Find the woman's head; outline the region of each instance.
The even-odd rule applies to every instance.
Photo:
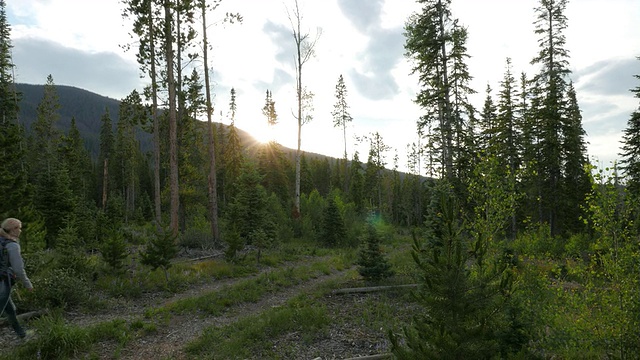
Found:
[[[21,221],[15,218],[7,218],[1,223],[0,228],[0,235],[10,238],[15,238],[17,239],[20,235],[22,229],[22,225]]]

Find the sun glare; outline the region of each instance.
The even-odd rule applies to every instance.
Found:
[[[262,144],[265,144],[273,140],[274,140],[275,133],[272,128],[267,125],[263,125],[265,126],[257,126],[253,129],[250,131],[251,135],[255,138],[256,141]]]

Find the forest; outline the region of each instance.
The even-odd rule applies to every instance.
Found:
[[[61,128],[58,88],[50,75],[29,126],[19,119],[22,95],[14,82],[10,33],[4,0],[0,0],[0,111],[2,115],[0,185],[2,218],[15,217],[24,223],[20,242],[28,273],[37,291],[13,290],[18,313],[37,313],[25,322],[38,333],[33,341],[22,344],[3,339],[1,359],[134,358],[146,342],[167,352],[155,358],[285,359],[298,358],[345,358],[358,355],[403,359],[638,359],[640,352],[640,108],[629,115],[619,162],[600,169],[589,162],[581,112],[572,80],[565,37],[567,0],[540,0],[532,15],[539,48],[531,63],[537,66],[537,74],[516,74],[508,58],[495,96],[488,86],[482,108],[472,106],[466,42],[469,30],[451,12],[451,0],[417,0],[422,9],[406,19],[404,49],[421,88],[414,100],[423,112],[415,122],[422,141],[411,145],[409,172],[401,171],[387,160],[388,147],[379,133],[370,134],[368,154],[348,156],[339,159],[307,154],[299,149],[286,149],[277,142],[248,144],[234,124],[236,89],[230,89],[230,125],[213,123],[206,17],[220,2],[201,0],[122,0],[123,16],[131,20],[140,70],[151,80],[147,88],[136,89],[99,117],[100,133],[91,135],[73,119]],[[303,16],[296,0],[288,7],[294,48],[297,129],[309,121],[313,98],[302,79],[317,38],[300,30]],[[180,342],[180,349],[167,350],[167,338],[184,318],[206,319],[236,312],[232,325],[211,324]],[[335,91],[334,126],[344,129],[352,120],[344,78],[339,76]],[[271,126],[279,121],[275,100],[267,89],[263,109],[264,121]],[[320,345],[339,332],[353,337],[338,350]],[[289,291],[291,297],[274,307],[260,299]],[[184,64],[197,57],[202,65],[184,74]],[[228,22],[242,21],[242,14],[225,14]],[[358,294],[336,300],[345,287]],[[640,84],[630,92],[640,100]],[[251,314],[251,303],[261,308]]]

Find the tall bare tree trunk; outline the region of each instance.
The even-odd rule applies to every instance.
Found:
[[[170,177],[170,228],[173,234],[177,235],[179,230],[178,226],[179,194],[177,154],[177,118],[176,95],[176,85],[174,76],[174,72],[172,28],[171,3],[169,0],[165,0],[164,4],[165,18],[165,43],[167,74],[167,81],[169,101],[169,155]]]
[[[308,38],[309,33],[301,34],[301,25],[302,17],[297,0],[294,3],[295,9],[292,17],[289,12],[289,19],[291,23],[293,35],[296,46],[295,64],[296,68],[296,88],[298,110],[297,114],[298,132],[296,158],[295,200],[294,205],[294,211],[293,216],[296,218],[300,217],[300,202],[301,170],[301,158],[302,154],[301,147],[301,139],[302,127],[305,122],[303,115],[303,93],[302,70],[303,66],[314,54],[315,45],[317,38],[311,43]]]
[[[155,37],[153,17],[153,2],[150,0],[148,12],[149,25],[150,69],[151,85],[152,107],[153,137],[154,169],[154,202],[156,225],[160,230],[162,221],[161,202],[160,171],[160,149],[159,126],[158,111],[157,80],[156,60],[155,51]]]
[[[206,21],[206,0],[201,0],[202,13],[203,35],[203,51],[204,71],[205,83],[206,105],[208,132],[208,149],[210,161],[210,166],[208,180],[209,208],[210,214],[211,229],[214,245],[219,242],[218,212],[217,191],[216,166],[214,134],[213,130],[212,117],[213,109],[211,101],[210,82],[209,78],[208,57],[207,22]]]

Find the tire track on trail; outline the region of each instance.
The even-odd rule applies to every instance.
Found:
[[[132,340],[127,345],[120,353],[118,359],[170,359],[179,360],[188,359],[184,349],[187,343],[201,336],[204,330],[212,326],[219,327],[231,324],[243,318],[256,315],[267,309],[283,305],[289,300],[299,294],[310,291],[324,283],[344,276],[351,268],[347,268],[327,274],[323,274],[300,283],[266,295],[256,302],[250,303],[243,303],[226,309],[222,315],[217,316],[186,314],[172,314],[168,324],[164,327],[159,327],[156,333]],[[113,352],[109,352],[103,359],[113,359]]]

